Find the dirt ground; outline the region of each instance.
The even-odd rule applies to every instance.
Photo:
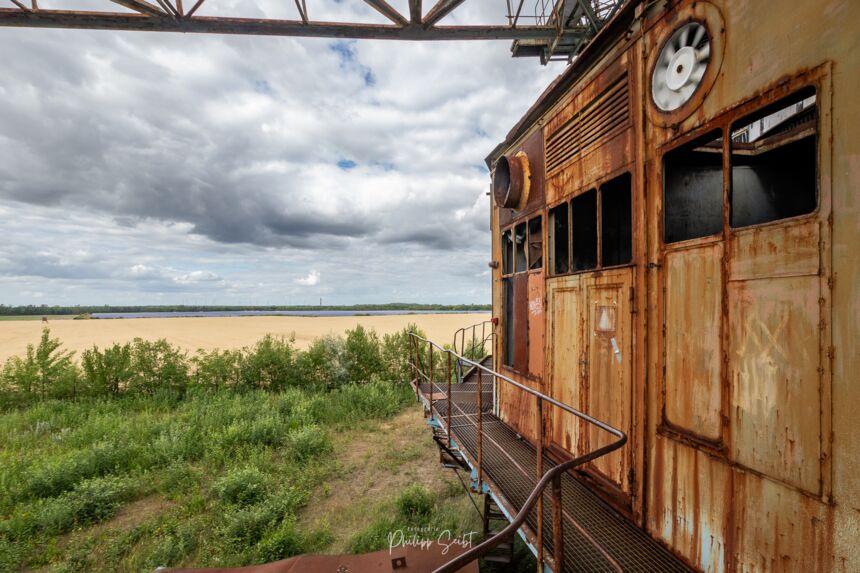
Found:
[[[380,335],[400,330],[410,323],[416,323],[432,339],[440,343],[450,343],[456,329],[489,319],[489,314],[475,313],[471,314],[443,314],[380,316],[325,317],[295,317],[273,316],[250,317],[160,318],[94,320],[64,320],[48,321],[52,336],[60,338],[65,348],[78,352],[96,345],[103,347],[129,341],[136,337],[153,340],[163,338],[189,351],[235,348],[251,345],[267,334],[293,336],[298,347],[305,348],[317,337],[327,334],[340,334],[358,324],[375,329]],[[43,327],[42,321],[0,321],[0,363],[12,356],[25,354],[27,344],[37,344]]]
[[[377,516],[376,512],[381,501],[390,498],[409,485],[422,484],[436,494],[452,487],[457,491],[461,487],[452,471],[443,467],[439,461],[439,454],[423,416],[421,408],[415,405],[392,419],[335,436],[335,450],[339,468],[337,475],[317,489],[300,519],[300,527],[311,529],[327,524],[334,538],[333,544],[325,553],[338,554],[346,552],[350,537],[371,523]]]

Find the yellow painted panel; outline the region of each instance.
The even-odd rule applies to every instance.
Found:
[[[630,272],[626,270],[622,273],[627,280],[621,283],[589,286],[588,293],[589,322],[588,327],[589,349],[587,395],[587,413],[623,431],[629,435],[632,415],[632,385],[631,318],[629,304]],[[629,448],[623,448],[593,461],[591,465],[625,491],[629,492],[628,470]],[[589,445],[592,450],[610,443],[614,438],[603,430],[590,425]]]
[[[819,278],[815,276],[768,279],[731,283],[728,290],[730,335],[729,365],[732,384],[732,454],[735,461],[777,479],[785,481],[812,493],[818,493],[820,488],[820,345]]]
[[[577,284],[552,289],[550,297],[551,334],[550,353],[552,367],[551,386],[551,394],[553,398],[574,408],[581,409],[580,391],[582,348],[581,290]],[[576,417],[557,408],[552,408],[552,442],[574,455],[584,452],[585,446],[580,434],[581,425]]]
[[[723,248],[720,243],[684,250],[666,254],[665,344],[665,410],[667,422],[703,438],[718,440],[721,435],[721,375],[722,371],[721,348],[722,260]]]

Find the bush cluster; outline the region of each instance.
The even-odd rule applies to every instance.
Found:
[[[25,356],[9,358],[0,371],[0,405],[30,402],[34,398],[72,398],[82,396],[152,395],[161,394],[182,397],[189,388],[211,388],[260,389],[278,391],[293,388],[328,391],[372,381],[403,381],[409,378],[409,353],[411,348],[408,332],[418,330],[414,324],[399,332],[381,337],[359,325],[344,337],[326,336],[315,340],[306,351],[296,348],[293,339],[268,335],[252,346],[236,350],[200,350],[191,355],[164,340],[150,341],[137,338],[130,343],[118,344],[102,349],[96,346],[82,352],[79,363],[74,360],[74,353],[63,349],[60,340],[51,337],[48,327],[44,328],[39,345],[29,345]]]
[[[85,350],[77,359],[45,328],[38,344],[29,347],[25,356],[8,359],[0,372],[0,572],[42,568],[62,562],[63,571],[144,570],[191,561],[220,566],[258,563],[323,549],[332,541],[328,528],[305,532],[297,526],[297,517],[321,477],[332,471],[333,432],[396,414],[415,398],[408,384],[414,348],[407,333],[417,327],[411,325],[402,331],[381,337],[359,326],[343,335],[319,338],[303,351],[291,339],[267,336],[251,347],[234,350],[187,353],[163,340],[140,340]],[[71,537],[69,549],[58,542],[59,536],[114,518],[126,504],[156,493],[168,501],[171,507],[129,530],[105,533],[112,541],[98,554],[89,550],[99,537]],[[396,502],[398,521],[417,522],[439,513],[425,491],[411,488]],[[379,543],[376,533],[367,535],[368,543]]]

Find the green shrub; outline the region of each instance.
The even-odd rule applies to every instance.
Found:
[[[192,491],[196,491],[200,482],[200,478],[193,468],[186,463],[182,463],[177,461],[168,466],[160,473],[161,479],[159,486],[159,491],[169,497],[175,498],[183,494],[187,494]]]
[[[130,499],[136,488],[130,479],[112,476],[88,479],[80,483],[72,490],[57,497],[42,499],[19,506],[10,518],[0,523],[0,537],[5,536],[14,539],[26,539],[33,535],[44,534],[55,535],[67,532],[77,527],[102,521],[113,516],[124,501]]]
[[[300,462],[305,462],[331,452],[333,448],[327,433],[317,425],[308,425],[294,430],[289,433],[288,439],[291,452],[294,459]]]
[[[127,343],[121,345],[117,343],[101,352],[97,346],[83,352],[81,358],[81,365],[83,370],[85,382],[91,392],[98,394],[118,394],[127,388],[135,373],[132,362],[132,352],[131,345]]]
[[[306,553],[307,539],[297,527],[295,521],[291,516],[281,522],[278,527],[266,533],[256,548],[256,559],[260,562],[270,562]]]
[[[338,388],[350,382],[350,374],[345,364],[346,352],[343,338],[331,335],[327,335],[314,340],[307,350],[299,354],[296,365],[301,383],[303,387],[328,390]]]
[[[162,339],[155,341],[151,341],[135,338],[131,349],[133,377],[129,386],[141,393],[151,395],[161,391],[183,394],[189,380],[189,365],[186,353]]]
[[[246,351],[244,361],[242,362],[240,376],[242,383],[248,387],[278,390],[293,386],[298,386],[297,371],[295,365],[298,352],[293,345],[294,340],[267,335],[251,349]]]
[[[78,389],[80,378],[78,370],[72,359],[74,352],[60,349],[62,344],[58,339],[50,337],[50,330],[45,326],[38,346],[28,345],[25,358],[11,357],[4,365],[2,372],[2,384],[7,391],[63,398],[74,396]]]
[[[261,445],[271,447],[281,445],[286,439],[286,429],[281,418],[274,414],[263,414],[253,418],[239,419],[234,421],[224,428],[221,443],[230,448],[236,448],[246,445]]]
[[[245,505],[253,504],[261,500],[266,494],[266,482],[264,474],[254,467],[245,467],[228,471],[225,475],[216,481],[213,488],[220,501],[230,504]]]
[[[314,403],[314,419],[320,422],[340,426],[350,426],[368,419],[383,418],[391,416],[402,410],[404,406],[414,401],[414,394],[408,385],[401,383],[392,383],[384,382],[374,379],[369,383],[362,386],[350,384],[328,394],[325,399]]]
[[[379,338],[374,330],[367,330],[360,324],[354,329],[346,331],[346,339],[344,347],[344,361],[349,380],[354,383],[362,383],[370,381],[373,376],[379,377],[383,372],[383,363]]]
[[[241,350],[214,350],[207,352],[201,349],[192,360],[196,368],[198,384],[215,388],[240,385],[242,366],[245,356]]]
[[[434,496],[426,487],[416,484],[406,488],[401,492],[396,501],[396,505],[399,517],[411,523],[419,520],[428,518],[434,510]]]
[[[240,551],[256,545],[270,532],[276,529],[282,520],[291,518],[306,503],[307,495],[292,489],[286,489],[255,504],[244,506],[237,506],[227,512],[221,514],[223,520],[217,529],[227,551],[232,552]]]
[[[63,456],[52,459],[46,463],[32,467],[25,476],[20,486],[20,497],[52,497],[74,488],[81,482],[88,479],[131,469],[140,462],[141,449],[130,445],[123,446],[108,442],[102,442],[85,449],[73,451]]]
[[[409,335],[411,331],[423,337],[426,335],[415,324],[411,323],[401,331],[383,336],[381,353],[384,366],[386,379],[393,382],[402,382],[410,380],[414,377],[410,364],[413,358],[414,349],[413,340]]]

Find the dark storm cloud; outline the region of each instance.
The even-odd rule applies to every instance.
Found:
[[[27,256],[13,255],[8,258],[0,258],[0,274],[8,276],[15,276],[38,277],[52,279],[58,278],[65,279],[100,279],[107,278],[109,274],[106,269],[97,263],[89,262],[80,262],[70,261],[61,256],[48,254],[35,253]]]

